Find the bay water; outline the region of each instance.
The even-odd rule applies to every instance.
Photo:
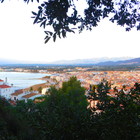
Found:
[[[13,86],[15,86],[19,88],[27,88],[34,85],[44,83],[46,82],[43,80],[38,79],[41,78],[45,76],[47,76],[50,74],[35,73],[31,73],[15,72],[0,72],[0,79],[4,80],[4,82],[7,77],[7,81],[9,85],[13,84]]]

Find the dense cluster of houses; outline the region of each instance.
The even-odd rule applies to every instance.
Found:
[[[66,72],[56,74],[52,74],[50,77],[50,79],[56,79],[56,80],[58,83],[59,87],[61,87],[63,82],[66,81],[68,81],[70,77],[75,76],[76,76],[78,80],[80,80],[82,86],[86,88],[87,89],[89,89],[89,86],[92,85],[96,85],[100,83],[102,79],[106,79],[106,80],[111,82],[112,84],[112,88],[116,87],[121,88],[123,84],[127,85],[128,88],[133,86],[136,82],[140,83],[140,71],[86,71],[86,69],[78,68],[76,69],[80,71]]]

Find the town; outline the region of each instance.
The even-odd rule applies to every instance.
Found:
[[[135,83],[140,83],[140,71],[135,70],[125,71],[96,71],[88,70],[91,68],[87,67],[59,67],[55,68],[53,67],[46,69],[40,69],[36,66],[38,69],[16,68],[11,69],[0,68],[1,71],[7,71],[26,72],[32,72],[36,70],[36,72],[49,74],[49,76],[42,77],[41,79],[45,81],[45,83],[41,84],[34,85],[25,89],[20,89],[11,85],[8,85],[7,79],[3,80],[2,78],[0,81],[0,95],[13,103],[14,101],[14,103],[19,100],[24,100],[26,101],[30,99],[33,100],[38,97],[41,97],[47,94],[49,94],[49,90],[51,86],[55,86],[58,89],[62,87],[63,82],[68,81],[71,77],[75,77],[80,81],[81,85],[81,86],[85,88],[85,94],[87,97],[91,86],[100,84],[103,79],[107,80],[111,85],[110,94],[108,95],[113,96],[115,95],[114,88],[118,90],[121,90],[124,85],[125,87],[125,92],[129,92],[132,87],[133,87]]]

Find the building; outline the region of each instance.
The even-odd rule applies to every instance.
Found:
[[[43,95],[39,94],[32,92],[32,93],[22,96],[22,100],[25,100],[26,103],[28,99],[29,100],[30,98],[30,100],[34,100],[35,98],[40,97]]]
[[[7,77],[5,81],[4,81],[0,79],[0,96],[1,96],[7,99],[7,100],[11,98],[11,95],[14,91],[15,93],[16,88],[12,86],[9,86],[7,83]]]
[[[47,88],[43,88],[41,94],[46,95],[47,92],[49,91],[50,87],[45,87]]]
[[[11,100],[17,101],[18,100],[22,100],[22,96],[29,94],[28,92],[23,90],[24,89],[19,89],[21,90],[16,90],[15,92],[11,94]]]

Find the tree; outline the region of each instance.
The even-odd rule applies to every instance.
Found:
[[[139,104],[140,98],[139,93],[137,88],[139,84],[138,83],[133,86],[135,87],[131,89],[129,93],[125,94],[123,90],[124,86],[121,91],[115,90],[115,92],[118,92],[115,97],[110,97],[106,94],[109,93],[110,85],[107,81],[105,82],[101,82],[96,89],[97,90],[93,90],[94,92],[96,91],[97,97],[99,101],[99,104],[98,104],[96,109],[98,109],[102,111],[100,113],[92,115],[91,121],[90,122],[93,127],[94,125],[95,130],[94,129],[90,131],[98,131],[97,132],[97,139],[103,140],[110,139],[116,139],[114,140],[123,139],[139,139],[140,137],[140,132],[139,134],[140,129],[139,124],[140,124],[140,120],[139,116],[140,112],[140,102]],[[95,97],[93,95],[93,101]]]
[[[69,81],[63,83],[62,88],[58,89],[54,87],[50,87],[50,95],[44,96],[45,100],[39,103],[35,103],[29,99],[27,103],[24,101],[18,101],[16,106],[12,106],[4,99],[0,99],[0,129],[1,127],[0,135],[0,139],[5,140],[40,140],[57,140],[67,139],[76,140],[94,140],[92,139],[101,140],[113,140],[130,140],[128,139],[136,140],[140,139],[140,100],[139,83],[136,83],[129,93],[124,94],[123,90],[115,91],[119,93],[116,97],[108,98],[107,94],[110,88],[110,83],[104,80],[100,84],[95,86],[90,90],[94,93],[98,95],[93,98],[98,98],[101,104],[95,109],[100,109],[103,111],[95,114],[94,110],[87,109],[87,101],[84,94],[84,88],[80,86],[80,81],[77,80],[76,77],[71,77]]]
[[[47,0],[40,4],[40,5],[37,12],[33,12],[34,24],[40,24],[40,27],[44,27],[46,36],[45,39],[45,43],[47,43],[52,37],[54,42],[58,36],[60,38],[65,38],[68,32],[69,33],[75,33],[75,30],[78,30],[80,34],[83,30],[92,30],[92,28],[97,26],[100,21],[105,18],[108,17],[109,20],[114,23],[114,22],[118,25],[125,27],[126,31],[130,31],[133,28],[137,28],[135,29],[140,30],[140,1],[138,0],[90,0],[86,0],[82,2],[77,0],[78,1],[72,0]],[[85,8],[81,10],[83,10],[84,15],[79,14],[79,12],[77,6],[79,4],[85,4]],[[33,2],[35,0],[25,0],[23,1],[29,3],[29,1]],[[51,26],[51,30],[46,29]],[[2,2],[4,2],[4,0],[0,0]],[[39,2],[39,0],[36,1]]]
[[[84,136],[85,133],[84,133],[87,127],[87,123],[90,115],[88,114],[86,97],[85,97],[84,93],[85,91],[83,87],[81,87],[80,83],[75,77],[71,77],[69,81],[65,82],[64,83],[62,87],[63,88],[57,89],[55,87],[51,87],[50,91],[50,95],[46,96],[46,100],[41,103],[38,103],[36,107],[33,109],[34,106],[30,107],[31,111],[26,113],[29,117],[28,116],[29,120],[30,123],[36,131],[34,134],[39,139],[44,139],[42,140],[48,139],[52,140],[53,139],[81,139],[80,137]],[[23,109],[18,109],[21,110]]]
[[[30,87],[29,91],[31,91],[29,92],[33,91],[33,87]]]
[[[39,93],[42,93],[42,87],[39,87],[38,90]]]
[[[27,119],[24,117],[22,117],[22,114],[20,114],[15,111],[15,107],[11,106],[6,99],[0,97],[0,139],[3,140],[29,140],[34,139],[34,136],[32,134],[32,129],[28,124]]]

